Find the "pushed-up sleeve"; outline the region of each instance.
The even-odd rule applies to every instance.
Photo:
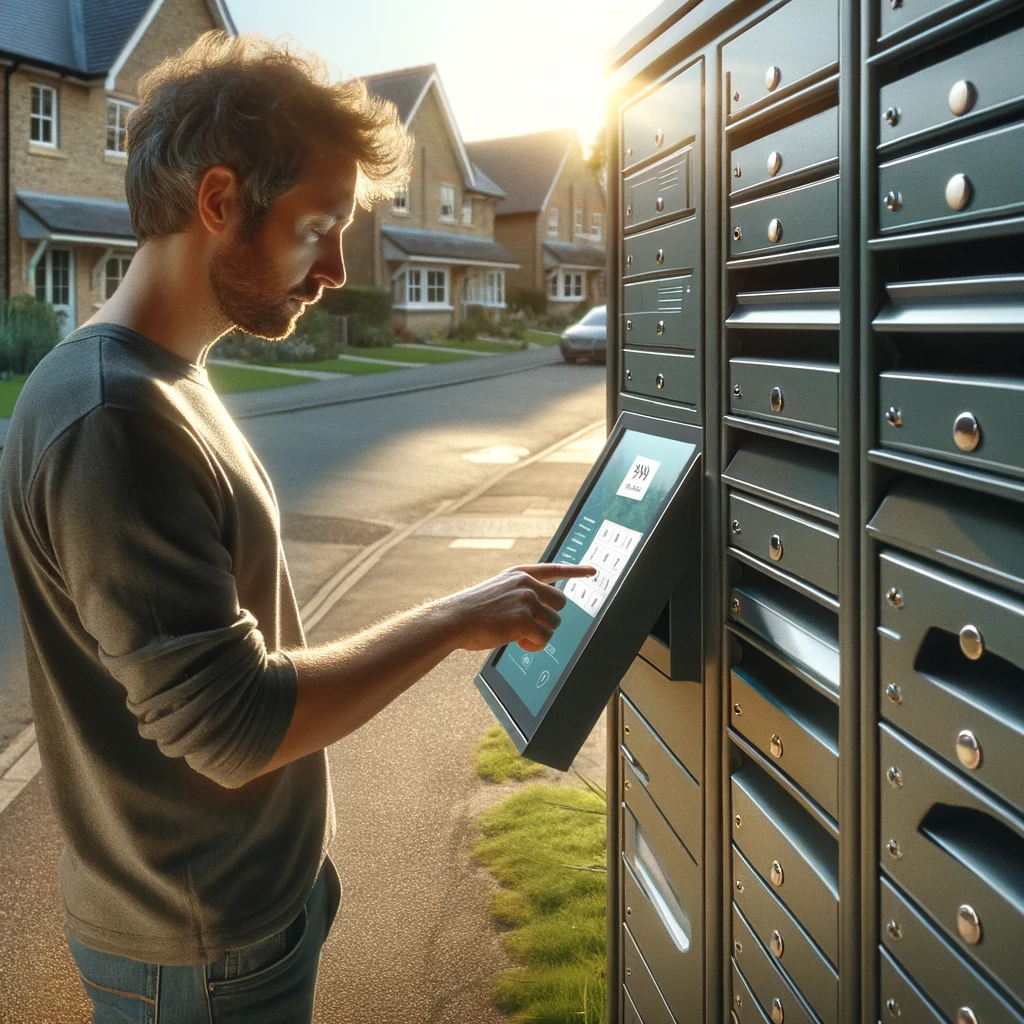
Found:
[[[269,653],[254,616],[239,606],[231,555],[224,542],[224,525],[232,515],[228,486],[198,440],[181,424],[128,410],[100,406],[78,421],[45,455],[31,489],[34,525],[52,552],[55,567],[104,668],[125,689],[127,707],[137,716],[139,732],[169,757],[183,757],[190,767],[225,787],[236,788],[250,781],[272,758],[291,720],[297,688],[294,666],[284,652]]]

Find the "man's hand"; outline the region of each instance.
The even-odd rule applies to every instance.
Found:
[[[561,621],[559,614],[567,600],[563,592],[552,585],[556,580],[592,576],[597,572],[594,567],[545,563],[511,567],[490,579],[452,595],[444,601],[456,622],[457,646],[467,650],[488,650],[510,643],[518,643],[525,651],[542,651]]]

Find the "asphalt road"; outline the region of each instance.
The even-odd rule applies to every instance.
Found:
[[[519,374],[404,395],[246,420],[241,424],[275,483],[282,511],[285,546],[312,645],[354,632],[397,610],[468,585],[516,562],[535,560],[584,476],[600,444],[604,429],[584,430],[604,418],[603,369],[554,365]],[[482,656],[456,653],[368,725],[329,750],[339,834],[331,851],[346,885],[341,911],[324,951],[317,1003],[318,1024],[412,1024],[498,1022],[487,995],[489,978],[508,963],[486,910],[493,883],[469,858],[473,815],[501,794],[479,782],[470,768],[473,746],[493,719],[471,683]],[[64,943],[55,865],[60,846],[41,775],[36,775],[0,816],[0,1024],[85,1023],[89,1011]],[[17,707],[24,694],[16,673],[4,670],[0,714]],[[6,567],[0,577],[0,645],[18,636],[4,594]],[[505,542],[506,549],[458,546],[467,541]],[[575,435],[575,439],[537,460],[536,455]],[[601,740],[594,736],[595,768],[600,760]]]

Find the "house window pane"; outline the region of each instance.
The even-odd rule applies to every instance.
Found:
[[[104,299],[110,299],[123,279],[130,263],[130,257],[118,257],[114,256],[107,261],[105,269],[105,280]]]
[[[117,153],[127,153],[126,136],[126,124],[133,105],[125,102],[108,99],[107,106],[107,138],[106,147],[108,152]]]
[[[566,273],[563,277],[563,297],[570,298],[572,295],[572,274]]]
[[[395,194],[392,201],[392,206],[394,211],[406,214],[409,210],[409,192],[407,188]]]
[[[556,273],[551,276],[549,286],[549,293],[552,298],[557,298],[558,294],[558,274]]]
[[[46,262],[44,257],[37,265],[35,271],[35,296],[38,301],[43,302],[48,301],[47,288],[47,283]]]
[[[409,270],[407,276],[408,285],[407,290],[407,303],[422,303],[422,272],[419,270]]]
[[[70,252],[66,250],[51,250],[52,268],[52,303],[56,306],[68,306],[70,302]]]
[[[464,199],[462,206],[462,222],[465,224],[473,224],[473,203],[471,199]]]
[[[428,271],[427,296],[427,302],[433,304],[440,304],[445,302],[446,284],[444,271]]]
[[[30,141],[51,146],[56,144],[56,91],[52,87],[39,85],[31,85]]]
[[[557,236],[559,232],[559,211],[557,207],[553,207],[549,210],[548,221],[548,236]]]
[[[603,218],[601,213],[595,212],[592,216],[592,233],[595,240],[600,241],[602,237],[603,225]]]
[[[582,205],[576,205],[574,212],[574,234],[579,235],[583,233],[583,209]]]
[[[581,297],[583,294],[583,274],[574,274],[574,286],[573,293],[574,297]]]
[[[440,185],[441,220],[453,221],[455,217],[455,187],[447,185]]]

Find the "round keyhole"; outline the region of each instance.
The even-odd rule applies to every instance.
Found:
[[[770,407],[772,411],[777,412],[782,410],[784,403],[784,398],[783,393],[780,387],[774,387],[770,394]]]
[[[779,561],[783,558],[783,544],[779,535],[772,535],[769,542],[769,553],[772,560]]]
[[[663,374],[659,373],[656,377],[655,382],[657,389],[663,389],[665,385],[665,378]]]

